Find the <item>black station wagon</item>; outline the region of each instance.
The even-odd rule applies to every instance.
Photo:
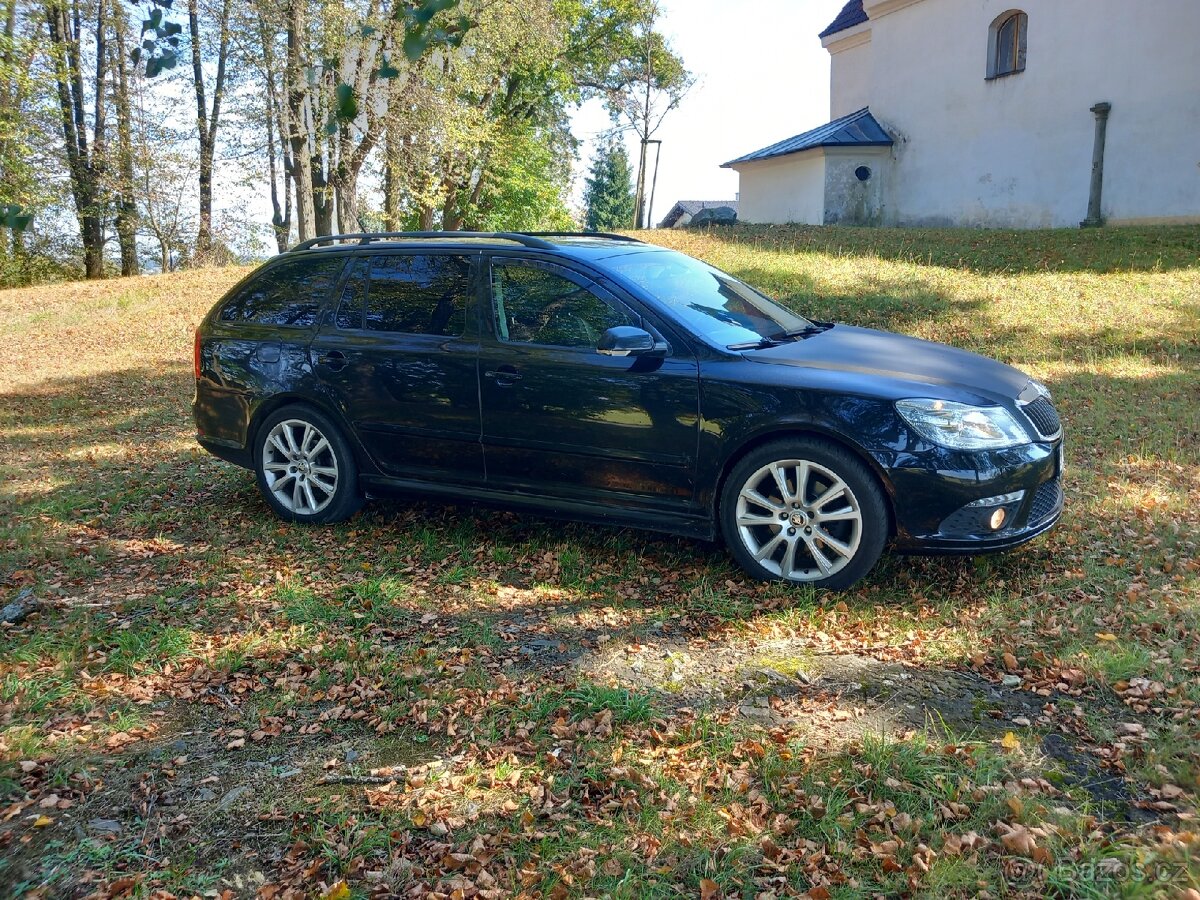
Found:
[[[295,522],[324,523],[347,519],[371,496],[397,491],[504,504],[573,519],[633,526],[725,542],[738,562],[755,577],[844,589],[868,573],[889,541],[898,552],[971,554],[1014,547],[1052,528],[1062,511],[1062,426],[1046,389],[1012,367],[958,349],[885,332],[802,318],[728,274],[681,254],[621,236],[439,233],[347,235],[310,240],[253,272],[217,303],[196,332],[194,413],[199,442],[213,454],[254,471],[265,500],[279,516]]]

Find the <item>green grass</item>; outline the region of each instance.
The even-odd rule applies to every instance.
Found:
[[[0,370],[0,602],[29,587],[41,603],[37,615],[0,637],[0,809],[19,809],[0,824],[0,894],[92,895],[133,876],[136,894],[254,893],[258,881],[318,894],[345,878],[354,897],[377,892],[450,894],[481,860],[499,895],[662,897],[829,891],[831,896],[1149,896],[1200,887],[1195,851],[1200,667],[1200,228],[1020,232],[743,228],[643,235],[729,269],[805,315],[912,333],[997,357],[1050,384],[1068,427],[1067,513],[1055,533],[1013,553],[975,560],[886,557],[863,585],[844,595],[749,582],[721,551],[706,544],[407,500],[373,503],[350,524],[302,530],[271,519],[248,474],[211,459],[193,444],[189,328],[242,272],[236,270],[0,292],[0,358],[20,362]],[[859,731],[855,708],[887,693],[872,672],[883,664],[928,688],[913,717],[885,705]],[[1044,853],[1033,860],[1001,839],[1013,828],[1028,828]],[[747,698],[793,714],[754,720],[739,709]],[[89,833],[89,821],[119,818],[120,835]],[[220,809],[221,798],[240,785],[247,805]],[[862,674],[839,676],[845,658],[862,662]],[[1022,688],[1002,687],[1011,660]]]

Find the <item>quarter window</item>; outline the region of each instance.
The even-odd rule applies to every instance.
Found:
[[[219,319],[224,322],[249,323],[285,327],[311,327],[316,323],[321,307],[339,276],[344,264],[344,257],[327,257],[290,260],[273,266],[254,279],[250,284],[224,306]]]
[[[492,291],[498,336],[504,341],[595,350],[604,332],[613,327],[624,325],[642,325],[635,316],[615,303],[610,303],[587,288],[551,271],[508,262],[495,261],[492,268]]]
[[[389,255],[372,258],[364,328],[371,330],[430,335],[461,336],[465,329],[467,299],[471,291],[470,262],[464,257],[446,255]]]
[[[350,273],[344,285],[335,318],[336,327],[343,329],[362,329],[364,310],[367,288],[367,272],[370,260],[360,257],[353,261]]]
[[[1023,11],[1008,11],[993,22],[989,35],[989,53],[988,78],[996,78],[1024,71],[1026,67],[1027,35],[1028,17]]]

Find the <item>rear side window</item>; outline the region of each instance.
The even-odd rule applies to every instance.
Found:
[[[453,255],[389,255],[373,257],[366,305],[365,326],[368,330],[427,335],[460,336],[465,330],[467,300],[471,290],[471,266],[467,258]]]
[[[328,257],[313,259],[295,259],[274,266],[257,277],[222,308],[220,321],[289,327],[312,327],[317,321],[321,307],[339,276],[345,263],[345,257]]]

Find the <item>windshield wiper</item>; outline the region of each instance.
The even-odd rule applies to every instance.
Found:
[[[833,327],[833,323],[813,322],[805,327],[762,337],[757,340],[727,345],[727,349],[738,351],[742,350],[765,349],[783,344],[793,340],[815,336],[824,332]]]
[[[782,339],[773,337],[763,337],[758,340],[738,343],[727,345],[727,349],[737,351],[745,350],[764,349],[780,345],[786,342]]]
[[[770,336],[771,340],[779,342],[788,339],[807,338],[824,332],[833,326],[833,323],[813,322],[802,328],[783,332]]]

